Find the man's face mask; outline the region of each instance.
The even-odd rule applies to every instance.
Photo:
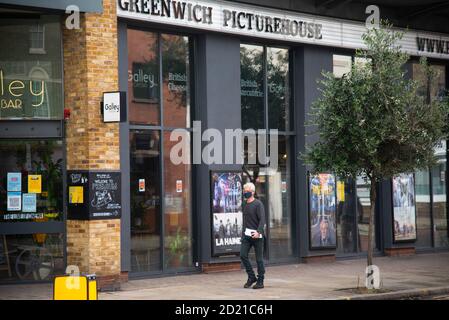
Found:
[[[243,195],[245,199],[247,199],[251,197],[252,193],[253,192],[247,191],[246,193],[245,191]]]

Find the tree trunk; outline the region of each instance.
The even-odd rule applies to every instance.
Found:
[[[375,207],[377,194],[376,191],[376,179],[371,179],[370,184],[371,184],[370,189],[370,198],[371,206],[369,218],[368,242],[367,259],[367,265],[370,266],[372,265],[373,253],[373,239],[374,227]]]

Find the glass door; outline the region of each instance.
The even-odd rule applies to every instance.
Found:
[[[139,30],[130,28],[127,32],[128,54],[128,84],[130,167],[131,222],[131,273],[148,273],[177,272],[192,268],[191,181],[190,141],[189,137],[182,140],[188,144],[183,145],[182,161],[178,163],[178,153],[172,160],[172,150],[180,146],[177,131],[172,140],[172,133],[178,128],[188,135],[191,133],[191,54],[193,46],[190,38],[186,36]]]

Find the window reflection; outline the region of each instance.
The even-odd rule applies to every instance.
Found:
[[[241,44],[240,50],[241,66],[241,107],[242,129],[277,129],[283,133],[276,136],[278,163],[277,169],[266,168],[266,163],[261,163],[258,156],[261,151],[264,155],[266,150],[260,150],[255,135],[247,135],[244,146],[244,183],[250,181],[256,185],[256,196],[264,203],[267,217],[267,230],[268,238],[266,244],[269,250],[270,259],[277,260],[292,257],[291,210],[291,181],[292,173],[290,163],[290,146],[293,136],[286,134],[290,129],[290,102],[289,53],[288,49]],[[248,145],[250,140],[257,146],[257,150],[250,149]],[[267,140],[267,144],[263,148],[269,149]],[[266,123],[265,114],[269,115]],[[268,99],[264,101],[265,93]],[[263,70],[266,64],[266,72]]]
[[[241,106],[242,128],[244,130],[249,128],[256,129],[264,129],[264,99],[263,76],[263,46],[258,46],[245,44],[241,44],[240,49],[240,58],[241,78],[240,82],[241,88]]]
[[[438,163],[431,168],[432,194],[434,226],[434,237],[435,247],[449,247],[448,230],[446,197],[446,144],[445,142],[435,151],[438,158]]]
[[[430,179],[428,170],[423,170],[415,173],[416,197],[417,231],[417,235],[416,246],[421,247],[432,247],[431,205],[430,192]]]
[[[27,221],[43,222],[47,221],[63,219],[63,193],[62,181],[63,145],[61,140],[0,140],[0,152],[2,155],[2,165],[0,169],[0,222]],[[8,173],[18,175],[17,187],[13,191],[8,183]],[[29,185],[29,176],[34,176],[38,177],[37,189]],[[24,206],[22,202],[25,195],[29,200],[32,195],[31,202]],[[13,206],[7,200],[14,196],[17,203]]]
[[[338,179],[337,182],[337,238],[338,236],[337,245],[337,252],[341,254],[354,253],[358,251],[357,238],[358,240],[357,231],[357,219],[356,212],[362,212],[363,210],[360,199],[357,195],[354,189],[353,179],[342,180]]]
[[[366,181],[363,177],[358,176],[356,181],[357,189],[357,193],[358,201],[356,210],[357,214],[358,234],[358,241],[359,251],[367,252],[368,248],[368,242],[369,220],[371,208],[370,192],[371,184],[370,180]],[[376,238],[376,232],[375,231],[376,227],[374,218],[373,244],[373,248],[375,248]]]
[[[0,119],[63,119],[63,99],[61,33],[60,17],[55,15],[34,16],[24,19],[14,19],[2,17],[0,21],[0,82],[2,86],[0,93]],[[15,90],[9,88],[11,83]]]
[[[164,125],[168,127],[190,127],[190,87],[189,58],[189,44],[188,37],[182,36],[162,34],[161,38],[162,44],[163,93]]]
[[[160,270],[161,266],[160,213],[161,205],[160,180],[161,176],[160,171],[160,135],[159,131],[152,130],[130,131],[130,162],[131,226],[131,271],[138,272]]]
[[[340,78],[351,71],[352,57],[349,55],[338,55],[334,54],[333,57],[333,73],[335,77]]]
[[[270,249],[270,259],[276,259],[285,258],[292,255],[291,238],[291,203],[290,198],[291,174],[291,170],[289,154],[289,144],[290,140],[288,136],[278,136],[278,167],[275,172],[271,172],[268,178],[269,200],[269,207],[270,217],[269,221],[270,239],[269,243]]]
[[[49,281],[56,275],[60,275],[64,273],[64,251],[63,247],[64,241],[64,234],[55,234],[40,233],[36,234],[8,235],[0,235],[0,282],[11,281]]]
[[[160,92],[159,81],[159,42],[157,33],[128,29],[127,40],[128,38],[128,93],[129,115],[129,122],[132,124],[138,124],[159,125],[160,111],[159,90]]]
[[[191,172],[190,165],[186,164],[173,164],[170,159],[170,151],[174,145],[178,144],[178,141],[170,141],[170,132],[164,132],[164,161],[165,165],[164,172],[164,178],[165,188],[164,192],[165,210],[164,242],[165,258],[166,268],[173,268],[188,267],[192,265],[192,256],[191,239],[192,235],[190,214],[191,208],[191,180],[190,182]],[[187,158],[190,158],[190,146],[186,142],[185,149]],[[188,136],[186,136],[184,141],[188,142]]]
[[[280,131],[288,131],[290,122],[289,115],[289,108],[288,110],[290,96],[289,89],[290,88],[289,81],[289,53],[288,49],[284,49],[268,47],[267,50],[267,59],[268,109],[269,129],[277,129]]]
[[[190,39],[185,36],[128,29],[129,80],[128,86],[130,109],[130,124],[143,126],[160,125],[161,130],[130,130],[131,182],[131,266],[132,272],[147,272],[188,268],[192,266],[191,185],[190,145],[189,137],[185,137],[186,146],[182,155],[184,163],[178,164],[173,163],[170,157],[173,145],[179,146],[179,141],[170,141],[171,129],[176,128],[190,128],[190,88]],[[162,82],[160,82],[159,75],[161,71]]]
[[[431,235],[431,228],[433,228],[433,243],[435,247],[449,247],[447,212],[446,169],[447,155],[446,148],[446,141],[441,141],[435,149],[435,154],[438,160],[436,165],[428,170],[416,173],[417,177],[422,181],[422,185],[417,185],[417,202],[418,206],[417,215],[417,226],[418,232],[417,245],[424,247],[432,246]],[[431,78],[425,71],[419,63],[413,63],[412,66],[413,79],[419,83],[418,94],[423,97],[429,102],[442,99],[445,93],[446,87],[446,74],[444,65],[431,65],[430,68],[435,75]],[[425,184],[430,185],[426,194]],[[420,198],[423,204],[418,203]],[[433,227],[431,224],[433,215]],[[426,196],[422,196],[424,192]]]

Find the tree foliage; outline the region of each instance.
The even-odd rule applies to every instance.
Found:
[[[434,148],[439,141],[447,137],[448,103],[440,100],[428,101],[417,93],[420,83],[406,77],[405,65],[409,58],[397,44],[404,34],[393,30],[391,26],[384,23],[381,28],[370,29],[362,36],[367,49],[356,51],[356,58],[362,58],[366,63],[352,63],[351,72],[338,79],[331,73],[324,73],[321,83],[321,96],[312,107],[310,124],[318,130],[319,142],[309,148],[303,159],[318,172],[333,171],[340,177],[363,175],[375,182],[403,172],[410,172],[427,167],[435,162]],[[432,77],[431,72],[425,59],[421,59],[421,63]]]

